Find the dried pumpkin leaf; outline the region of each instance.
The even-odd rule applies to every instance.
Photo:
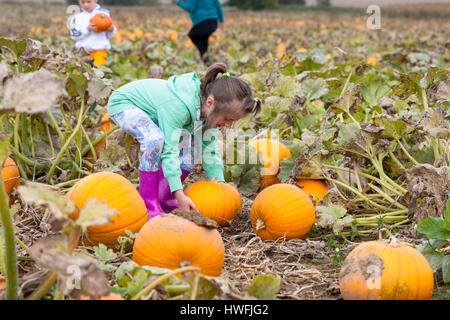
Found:
[[[52,188],[48,186],[41,184],[31,182],[27,182],[26,184],[18,187],[18,191],[24,200],[27,202],[35,203],[37,205],[48,207],[57,219],[67,218],[77,209],[74,203],[58,193]]]
[[[74,222],[78,225],[81,226],[82,230],[86,231],[88,226],[101,225],[114,221],[111,218],[111,217],[118,214],[117,210],[108,206],[105,200],[101,202],[94,198],[90,198],[86,203],[84,207],[80,209],[77,220]]]
[[[58,99],[68,95],[64,87],[64,80],[54,74],[43,68],[38,71],[27,73],[21,73],[13,75],[11,78],[7,79],[4,85],[4,96],[2,109],[11,110],[16,112],[35,113],[45,112],[57,103]]]
[[[53,271],[57,274],[60,279],[60,290],[64,295],[68,295],[76,299],[82,296],[87,296],[93,299],[97,299],[110,293],[109,285],[103,271],[95,260],[89,257],[79,256],[73,256],[68,254],[68,244],[67,237],[57,236],[49,236],[51,237],[41,238],[30,247],[29,255],[35,259],[37,264],[43,267]]]

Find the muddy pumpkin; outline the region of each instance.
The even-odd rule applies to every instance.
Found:
[[[197,181],[186,188],[185,193],[194,203],[202,215],[215,221],[222,227],[229,226],[230,221],[235,218],[236,214],[242,210],[242,199],[237,189],[226,183],[221,183],[214,181]]]
[[[112,20],[108,14],[104,13],[97,13],[90,21],[92,24],[96,26],[97,30],[103,32],[109,30],[109,29],[112,25]]]
[[[288,184],[281,183],[270,186],[266,188],[258,194],[253,203],[250,214],[251,223],[257,235],[264,240],[275,240],[285,237],[287,240],[295,238],[306,238],[315,220],[315,213],[314,206],[309,196],[298,187]]]
[[[344,261],[340,273],[339,285],[342,297],[347,300],[427,300],[431,298],[433,292],[434,286],[433,272],[430,265],[424,256],[417,250],[406,244],[401,244],[394,241],[390,243],[379,241],[371,241],[360,244],[350,252]]]
[[[76,183],[67,194],[67,198],[73,202],[78,208],[82,208],[90,198],[94,198],[100,201],[105,201],[109,207],[116,209],[118,214],[111,216],[112,222],[98,226],[91,226],[87,228],[87,233],[83,238],[83,243],[87,245],[96,245],[102,243],[110,247],[115,245],[119,236],[126,236],[126,229],[134,233],[138,232],[148,219],[148,213],[144,201],[132,183],[122,176],[112,172],[98,172],[85,177]],[[75,212],[71,218],[76,218],[77,212]]]
[[[171,214],[163,214],[148,221],[139,232],[133,247],[133,261],[140,265],[154,266],[173,270],[179,268],[181,262],[188,262],[189,264],[200,268],[200,273],[209,276],[219,276],[221,272],[224,260],[224,245],[221,237],[217,229],[211,229],[198,225],[191,221],[181,217]]]

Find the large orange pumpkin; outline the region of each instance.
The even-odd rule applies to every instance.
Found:
[[[292,185],[282,183],[273,185],[266,188],[257,195],[252,206],[250,214],[252,226],[259,237],[264,240],[275,240],[284,237],[289,240],[295,238],[305,238],[310,230],[315,220],[315,211],[312,202],[307,194],[297,187]]]
[[[109,15],[108,15],[105,13],[98,13],[92,18],[91,18],[90,22],[95,25],[98,31],[108,31],[112,24],[112,20]]]
[[[171,214],[163,214],[152,219],[145,224],[139,232],[134,244],[133,251],[133,261],[140,265],[154,266],[164,268],[168,268],[173,270],[179,268],[181,262],[186,261],[190,263],[190,265],[199,267],[202,274],[209,276],[219,276],[221,272],[224,260],[224,245],[221,237],[217,229],[209,229],[198,225],[184,218]]]
[[[359,245],[351,251],[344,261],[340,273],[340,277],[339,284],[342,297],[347,300],[427,300],[431,298],[434,287],[433,273],[430,265],[424,256],[417,250],[405,244],[391,243],[387,243],[383,241],[369,241]]]
[[[321,180],[305,179],[300,179],[296,182],[304,192],[310,196],[311,196],[313,203],[316,207],[320,200],[324,198],[324,197],[328,191],[328,187],[327,187],[326,183]]]
[[[2,169],[2,175],[4,182],[4,186],[8,197],[14,187],[15,189],[20,183],[20,176],[19,171],[13,159],[9,157],[7,157],[4,162]]]
[[[67,198],[71,200],[79,208],[83,207],[89,199],[94,198],[100,201],[106,201],[107,205],[117,210],[118,214],[111,217],[113,221],[104,225],[88,227],[87,233],[83,238],[86,245],[95,245],[102,243],[110,247],[115,245],[119,236],[126,236],[125,230],[128,230],[134,233],[138,232],[148,219],[148,214],[147,209],[143,200],[132,183],[122,176],[112,172],[99,172],[87,176],[76,183],[67,194]]]
[[[217,222],[221,226],[229,226],[229,221],[235,218],[236,214],[242,210],[242,200],[238,191],[232,186],[226,183],[221,183],[214,181],[197,181],[186,188],[185,193],[194,203],[197,207],[201,214]]]

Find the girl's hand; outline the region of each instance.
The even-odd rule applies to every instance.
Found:
[[[88,26],[88,30],[91,32],[98,32],[97,27],[93,24],[89,24]]]
[[[224,23],[223,22],[219,22],[219,28],[223,33],[224,29]]]
[[[199,211],[197,207],[196,207],[194,203],[189,197],[184,194],[183,190],[179,190],[175,191],[175,196],[178,203],[178,207],[183,210],[186,211]]]
[[[109,32],[113,32],[114,30],[114,25],[110,25],[112,26],[106,31]]]

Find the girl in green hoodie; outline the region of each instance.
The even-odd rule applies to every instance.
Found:
[[[113,92],[108,103],[108,111],[113,121],[140,143],[140,193],[146,204],[150,218],[178,207],[184,210],[197,210],[194,203],[183,192],[182,183],[195,165],[192,156],[194,152],[192,135],[200,137],[201,157],[200,161],[210,180],[217,176],[219,182],[224,182],[222,157],[217,148],[217,135],[219,127],[231,127],[232,123],[251,113],[255,114],[261,110],[261,102],[253,98],[249,84],[237,78],[229,76],[226,66],[222,63],[216,63],[209,68],[203,78],[199,79],[194,72],[171,77],[167,80],[151,79],[138,80],[125,85]],[[179,146],[180,139],[192,140],[180,153]],[[185,146],[187,141],[183,141]]]

